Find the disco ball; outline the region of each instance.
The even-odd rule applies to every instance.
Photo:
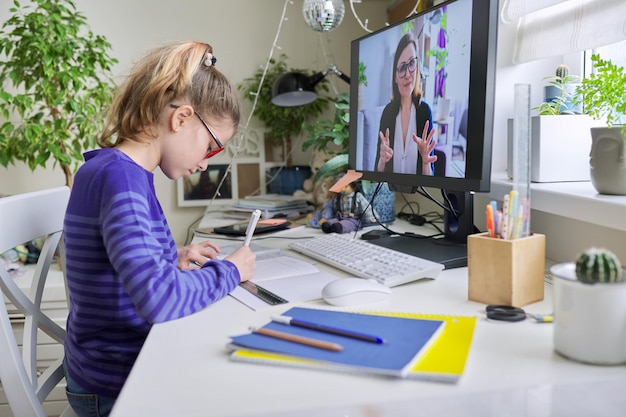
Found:
[[[341,22],[345,13],[345,8],[343,0],[304,0],[303,7],[303,16],[305,21],[309,27],[316,31],[327,32],[336,28]]]

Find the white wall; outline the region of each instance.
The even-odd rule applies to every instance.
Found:
[[[288,66],[314,71],[325,70],[331,62],[348,74],[350,70],[350,40],[366,35],[347,7],[343,22],[337,29],[325,34],[313,31],[305,23],[302,17],[302,1],[258,0],[177,0],[109,0],[105,1],[75,0],[76,8],[85,15],[93,31],[106,37],[112,45],[111,55],[120,61],[114,70],[117,79],[121,80],[133,61],[150,48],[170,41],[191,39],[210,43],[214,48],[219,68],[236,84],[253,75],[259,66],[264,66],[274,44],[285,5],[287,13],[277,40],[280,50],[274,50],[274,56],[284,53],[289,56]],[[59,168],[39,169],[33,173],[25,166],[20,164],[6,169],[0,166],[0,194],[13,194],[59,186],[66,182]],[[185,242],[188,226],[203,213],[204,208],[181,208],[177,207],[176,184],[157,170],[155,174],[155,187],[177,243]],[[370,28],[376,29],[385,25],[387,0],[370,0],[354,6],[362,20],[368,19]],[[0,22],[7,16],[14,0],[0,0]],[[336,77],[328,77],[337,91],[348,91],[348,85]],[[308,164],[308,156],[300,154],[295,157],[295,163]],[[245,102],[244,121],[250,112],[249,102]]]

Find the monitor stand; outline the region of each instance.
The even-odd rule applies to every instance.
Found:
[[[456,211],[456,216],[446,211],[444,218],[444,238],[430,238],[414,234],[396,235],[372,240],[371,243],[404,253],[443,264],[447,269],[467,266],[467,236],[476,232],[473,222],[473,192],[454,192],[442,191],[446,196],[452,207]]]
[[[411,255],[443,264],[447,270],[448,269],[467,266],[467,246],[465,243],[455,242],[444,238],[440,239],[419,237],[418,235],[413,236],[399,235],[376,239],[371,241],[371,243],[394,250]]]

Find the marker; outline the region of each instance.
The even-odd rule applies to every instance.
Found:
[[[252,213],[247,229],[246,230],[246,234],[243,246],[249,246],[250,242],[255,230],[257,224],[260,218],[261,214],[261,210],[257,209]]]
[[[499,222],[497,218],[497,211],[498,213],[497,203],[495,200],[491,200],[489,204],[490,204],[492,208],[493,226],[494,234],[498,235],[497,234],[499,229]]]
[[[380,344],[387,343],[384,339],[376,336],[338,328],[296,319],[288,316],[272,316],[271,320],[275,322],[294,326],[306,328],[332,334],[339,335],[351,338]]]
[[[489,203],[486,207],[486,226],[488,230],[490,238],[495,236],[495,224],[494,217],[493,208]]]
[[[304,345],[332,351],[343,351],[343,346],[333,343],[315,339],[294,335],[287,333],[265,328],[257,328],[251,327],[250,331],[263,335]]]

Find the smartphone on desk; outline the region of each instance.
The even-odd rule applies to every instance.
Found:
[[[253,234],[256,235],[276,231],[287,229],[291,224],[290,222],[283,219],[269,219],[265,220],[261,220],[258,222]],[[217,227],[213,229],[213,233],[231,236],[245,236],[248,224],[248,221],[243,223],[239,223],[227,226]]]

